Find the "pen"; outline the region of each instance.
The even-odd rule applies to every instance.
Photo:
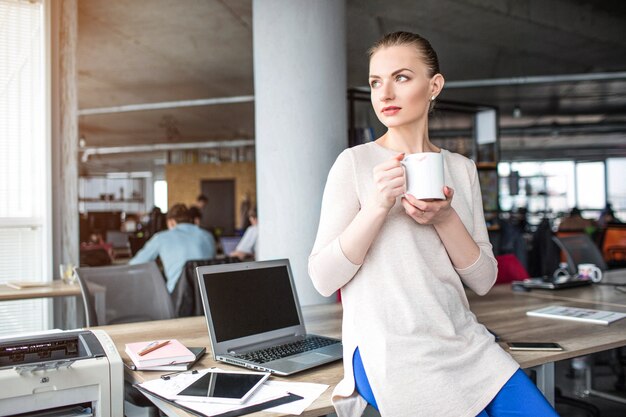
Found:
[[[164,380],[168,380],[173,377],[188,372],[191,374],[197,374],[198,372],[198,370],[193,370],[189,371],[185,370],[186,371],[181,371],[167,374],[161,375],[161,377],[160,378]]]
[[[169,343],[169,339],[164,341],[155,341],[150,343],[140,351],[138,353],[139,356],[142,356],[166,345]]]

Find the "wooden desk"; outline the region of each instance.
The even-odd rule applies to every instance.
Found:
[[[82,303],[82,296],[80,286],[77,281],[75,284],[68,284],[61,280],[54,280],[44,286],[19,289],[15,289],[0,283],[0,301],[10,301],[40,298],[75,297],[79,298],[78,302]],[[105,306],[106,288],[100,285],[94,284],[90,284],[90,288],[94,296],[94,301],[96,313],[103,316],[106,311]],[[77,319],[74,312],[74,318],[71,320],[65,319],[61,325],[64,328],[77,328]]]
[[[522,368],[529,368],[549,362],[562,360],[619,347],[626,346],[626,319],[615,322],[608,326],[548,318],[531,317],[526,315],[526,311],[540,308],[554,304],[554,299],[528,296],[527,293],[513,293],[508,285],[500,285],[494,287],[487,296],[480,297],[468,292],[468,297],[472,311],[476,314],[478,320],[501,337],[503,348],[506,341],[552,341],[561,344],[565,350],[560,352],[510,352]],[[602,309],[610,309],[614,311],[626,312],[626,306],[607,306],[603,304],[568,300],[560,300],[562,304],[574,307]]]
[[[132,363],[124,351],[126,343],[163,338],[176,338],[188,346],[207,346],[207,353],[194,368],[205,368],[215,366],[225,369],[242,370],[242,368],[233,366],[213,360],[209,341],[207,325],[204,317],[187,318],[97,327],[106,331],[112,338],[125,363]],[[288,378],[272,376],[273,379],[294,382],[313,382],[331,385],[301,416],[307,417],[319,416],[335,412],[331,402],[331,394],[334,387],[343,377],[343,367],[340,360],[311,370],[302,372]],[[342,306],[337,303],[332,304],[304,307],[303,314],[308,332],[340,338],[341,334]],[[165,372],[148,372],[132,371],[125,367],[125,379],[131,383],[138,383],[158,377]],[[182,416],[190,416],[185,412],[162,402],[156,404],[169,415]],[[250,415],[257,417],[277,417],[276,413],[259,412]]]
[[[507,285],[495,287],[487,296],[480,297],[468,292],[471,307],[479,321],[500,335],[503,346],[505,341],[552,341],[560,343],[566,350],[562,352],[510,352],[522,368],[536,370],[538,379],[536,383],[550,401],[554,395],[554,362],[626,345],[626,319],[607,326],[525,316],[527,310],[553,305],[553,300],[513,293]],[[177,338],[188,346],[207,346],[207,354],[197,367],[203,368],[213,366],[234,370],[241,369],[213,361],[210,350],[206,323],[201,316],[174,320],[106,326],[100,327],[109,333],[125,361],[130,361],[124,351],[125,343],[162,338]],[[340,361],[285,378],[290,381],[320,382],[331,386],[301,415],[310,417],[334,412],[330,400],[332,391],[343,375],[343,368]],[[341,333],[341,304],[330,304],[302,308],[308,331],[338,338]],[[137,372],[126,369],[125,378],[133,384],[160,376],[155,372]],[[184,416],[189,415],[164,403],[159,404],[169,415]],[[566,302],[572,306],[606,309],[605,305],[588,303]],[[259,417],[277,416],[276,414],[260,412],[252,415]],[[617,306],[610,309],[626,312],[626,307]]]
[[[564,302],[572,301],[584,303],[601,304],[605,306],[605,309],[612,309],[612,307],[626,307],[626,293],[623,292],[626,288],[621,286],[622,291],[618,290],[615,286],[607,285],[593,285],[568,289],[554,290],[550,290],[534,289],[523,294],[530,296],[552,300],[556,304]],[[607,271],[601,283],[622,283],[626,284],[626,269],[620,270]]]
[[[54,280],[45,286],[20,289],[15,289],[0,283],[0,301],[21,300],[37,298],[57,297],[76,296],[81,296],[81,292],[79,284],[67,284],[60,280]]]

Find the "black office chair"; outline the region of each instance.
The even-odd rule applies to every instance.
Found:
[[[226,264],[240,262],[239,258],[233,257],[226,257],[224,258],[215,259],[193,260],[187,261],[171,295],[173,305],[176,317],[203,316],[204,312],[198,281],[195,273],[195,269],[200,266]]]
[[[155,262],[150,262],[145,264],[97,267],[80,267],[75,270],[80,286],[86,313],[86,325],[91,326],[168,319],[175,317],[170,296],[166,288],[164,279]],[[89,288],[91,282],[106,288],[106,317],[97,317],[93,295]]]
[[[588,235],[584,234],[574,234],[576,235],[563,236],[559,237],[553,236],[552,239],[559,247],[565,255],[569,270],[571,274],[576,274],[578,265],[585,263],[591,263],[596,265],[603,271],[607,271],[607,265],[599,248],[594,243]]]
[[[108,252],[103,248],[86,249],[80,248],[80,266],[91,266],[91,267],[111,265],[112,261],[110,256]]]
[[[588,235],[582,233],[557,237],[553,237],[553,241],[557,244],[564,254],[571,274],[577,274],[577,269],[579,264],[588,263],[596,264],[604,273],[608,268],[601,251]],[[593,416],[599,416],[599,410],[590,404],[577,399],[571,399],[560,395],[560,400],[564,403],[577,406],[586,410],[587,414]],[[622,365],[620,365],[622,358],[621,351],[618,349],[613,351],[613,357],[608,361],[619,381],[624,379],[624,374]],[[603,355],[597,354],[593,356],[595,360]],[[593,369],[590,367],[591,378],[593,381]]]

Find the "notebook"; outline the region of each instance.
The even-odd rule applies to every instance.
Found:
[[[341,340],[308,334],[307,335],[288,259],[271,261],[249,262],[197,267],[196,272],[203,303],[214,358],[219,361],[252,369],[271,372],[280,375],[288,375],[340,359],[342,355]]]
[[[131,365],[128,367],[132,370],[143,371],[183,371],[188,370],[204,355],[206,351],[206,347],[189,347],[188,349],[195,355],[195,359],[190,362],[176,362],[172,364],[161,365],[153,366],[143,366]]]
[[[577,321],[607,325],[615,321],[626,318],[626,313],[610,311],[589,309],[556,305],[550,306],[535,310],[529,311],[525,314],[529,316],[543,317]]]
[[[142,356],[137,354],[153,341],[146,341],[126,344],[125,352],[126,352],[137,368],[151,367],[156,366],[168,365],[180,362],[189,362],[194,361],[197,356],[176,339],[170,339],[169,343],[164,346],[157,349]]]

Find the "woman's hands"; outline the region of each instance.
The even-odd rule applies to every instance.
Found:
[[[419,200],[407,193],[402,199],[402,203],[406,213],[418,223],[423,225],[430,224],[437,224],[446,221],[454,213],[454,209],[451,206],[452,198],[454,194],[454,190],[446,185],[444,189],[445,200]]]
[[[388,211],[395,205],[396,198],[402,195],[406,192],[406,185],[405,181],[404,170],[400,161],[405,157],[402,153],[374,167],[373,172],[373,176],[376,187],[376,192],[375,199],[378,206]]]

